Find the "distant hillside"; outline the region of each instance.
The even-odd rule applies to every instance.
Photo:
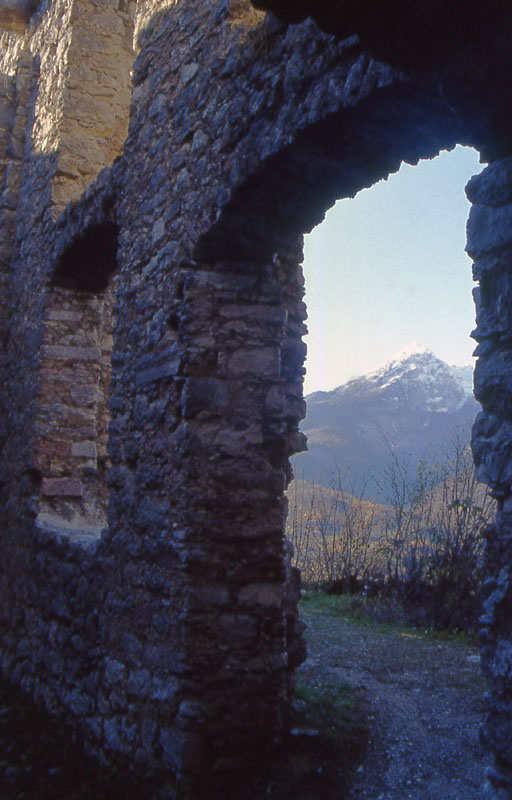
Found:
[[[420,458],[444,460],[455,432],[469,442],[471,426],[480,408],[472,393],[472,367],[451,367],[421,346],[416,345],[406,349],[377,371],[355,379],[329,392],[316,392],[307,397],[307,414],[301,428],[308,438],[308,452],[294,457],[295,475],[311,482],[330,484],[329,474],[337,466],[344,474],[349,473],[345,490],[360,495],[363,491],[366,498],[386,502],[390,487],[387,471],[395,458],[405,467],[407,462],[416,465]]]
[[[294,548],[294,564],[300,568],[303,580],[309,583],[334,579],[339,576],[355,575],[359,577],[366,573],[375,573],[377,569],[376,545],[385,528],[385,521],[392,513],[392,509],[377,503],[355,497],[343,490],[341,483],[331,488],[299,479],[292,482],[287,492],[289,507],[286,529],[286,533]]]

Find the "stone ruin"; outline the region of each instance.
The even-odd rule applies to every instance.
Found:
[[[286,731],[295,668],[305,656],[297,610],[298,583],[283,536],[290,455],[305,447],[297,426],[305,411],[302,389],[304,319],[301,236],[321,220],[328,207],[400,168],[460,143],[477,147],[487,168],[469,183],[468,251],[474,261],[477,310],[475,392],[483,407],[474,427],[473,448],[479,476],[498,498],[498,517],[487,533],[487,579],[483,585],[482,665],[489,682],[483,735],[495,759],[484,792],[494,798],[512,797],[512,47],[512,10],[500,0],[409,3],[404,0],[253,0],[0,0],[0,334],[2,381],[1,418],[0,656],[3,673],[80,731],[90,751],[183,786],[193,786],[199,763],[204,776],[233,771]]]

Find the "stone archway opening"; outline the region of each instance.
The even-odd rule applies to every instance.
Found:
[[[458,147],[432,159],[420,161],[417,166],[401,165],[400,170],[351,198],[337,202],[327,213],[323,222],[304,238],[304,270],[308,324],[305,393],[331,390],[353,378],[373,371],[411,342],[419,342],[451,364],[471,364],[475,344],[470,338],[475,316],[472,289],[471,262],[464,250],[466,242],[465,229],[470,206],[463,189],[471,177],[482,170],[476,150]]]
[[[470,260],[465,253],[465,228],[470,207],[463,189],[471,177],[482,170],[475,149],[459,148],[414,166],[402,165],[398,173],[330,209],[325,219],[305,240],[304,264],[308,326],[305,395],[312,405],[300,427],[308,438],[308,450],[292,459],[296,481],[288,489],[289,505],[287,535],[295,546],[294,564],[302,570],[304,582],[343,587],[362,587],[368,580],[378,585],[391,568],[376,555],[378,541],[383,552],[392,549],[391,508],[399,512],[398,484],[403,510],[418,507],[421,492],[423,528],[440,526],[439,487],[443,485],[446,509],[456,496],[484,510],[480,526],[492,518],[493,504],[484,487],[458,472],[463,462],[469,469],[471,428],[479,409],[470,388],[475,342],[470,339],[475,323]],[[364,376],[381,369],[394,357],[418,354],[429,351],[407,364],[417,376],[410,384],[410,373],[393,388],[374,376],[373,391]],[[428,545],[417,522],[408,539],[409,554]],[[406,562],[401,556],[393,562],[407,579]],[[453,470],[457,475],[457,487],[444,483]],[[437,487],[435,508],[426,500]],[[473,549],[480,554],[482,541],[480,536]],[[449,537],[456,523],[453,519],[446,530]]]
[[[259,376],[265,379],[265,402],[258,404],[257,415],[263,436],[258,450],[268,453],[266,476],[269,464],[283,475],[282,489],[278,484],[262,483],[262,494],[255,503],[251,497],[245,505],[254,520],[264,522],[259,510],[266,503],[280,511],[281,532],[276,531],[271,545],[277,558],[283,558],[285,515],[279,506],[291,477],[287,459],[305,445],[298,425],[306,410],[303,397],[304,321],[306,316],[301,275],[302,237],[318,223],[338,198],[351,197],[397,170],[402,162],[416,165],[420,159],[433,157],[443,150],[451,150],[457,143],[477,147],[479,140],[442,101],[422,91],[401,86],[363,103],[355,110],[328,115],[324,120],[299,131],[291,142],[269,157],[235,190],[212,226],[200,239],[194,253],[197,262],[218,265],[230,263],[234,272],[244,276],[263,269],[281,288],[281,298],[277,291],[274,298],[285,310],[277,342],[279,356],[271,365],[263,364]],[[300,636],[296,629],[290,629],[286,645],[288,652],[299,651],[295,644]],[[247,356],[252,383],[259,370],[258,361]],[[226,360],[225,381],[237,378],[231,369],[238,361]],[[267,297],[254,297],[255,305],[262,308],[269,302]],[[249,345],[255,352],[258,344],[255,338]],[[245,450],[244,460],[251,461],[250,450]],[[245,336],[249,326],[237,330]]]

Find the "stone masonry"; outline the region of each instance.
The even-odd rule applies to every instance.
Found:
[[[321,220],[329,206],[397,170],[403,160],[415,163],[459,142],[477,147],[490,166],[467,186],[472,205],[467,248],[475,262],[478,358],[474,389],[484,408],[474,428],[474,454],[479,472],[500,500],[500,512],[488,535],[482,655],[490,687],[484,734],[497,762],[485,786],[489,798],[512,796],[512,632],[508,621],[512,592],[510,310],[512,139],[510,74],[512,15],[500,3],[467,4],[463,25],[439,16],[436,2],[423,4],[423,17],[404,11],[404,30],[398,38],[382,19],[397,4],[367,1],[363,18],[352,4],[301,1],[290,20],[282,3],[260,0],[43,0],[37,3],[0,1],[0,247],[1,417],[0,659],[3,671],[49,709],[75,726],[97,758],[160,777],[168,789],[199,794],[212,779],[241,769],[286,732],[294,671],[305,655],[297,611],[298,583],[283,536],[290,455],[305,447],[297,426],[305,411],[302,390],[304,317],[301,236]],[[414,59],[401,46],[405,35],[416,43]]]

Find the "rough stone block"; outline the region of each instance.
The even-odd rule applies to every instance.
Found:
[[[230,358],[228,364],[229,373],[235,377],[243,375],[256,375],[264,377],[278,377],[280,370],[280,362],[279,351],[275,348],[241,349],[236,351]]]
[[[159,740],[164,761],[173,770],[178,771],[181,766],[182,738],[183,738],[178,731],[170,728],[162,728],[160,732]]]
[[[89,406],[102,399],[102,395],[98,386],[90,385],[76,385],[70,387],[70,397],[74,404],[80,406]]]
[[[466,187],[466,194],[471,203],[484,205],[493,207],[497,207],[512,203],[512,158],[506,158],[494,162],[479,174],[472,177]]]
[[[238,601],[241,606],[251,606],[258,605],[277,608],[281,608],[284,595],[284,587],[280,584],[253,584],[242,588],[238,594]]]
[[[182,395],[182,414],[184,418],[191,418],[201,411],[217,411],[223,409],[228,405],[229,399],[228,387],[225,381],[211,378],[188,378],[185,383]]]
[[[100,358],[100,352],[98,348],[94,347],[84,347],[60,345],[43,345],[41,349],[44,356],[48,358],[63,359],[74,361],[86,361],[91,360],[98,361]]]
[[[82,483],[78,480],[66,478],[43,478],[42,485],[42,494],[47,496],[78,497],[83,497],[83,488]]]
[[[220,616],[215,626],[220,638],[225,641],[232,642],[246,642],[256,636],[257,630],[256,618],[244,614],[225,613]]]
[[[120,642],[126,656],[127,664],[137,667],[141,665],[144,649],[140,639],[128,632],[122,634]]]
[[[70,446],[68,442],[54,441],[40,440],[37,445],[37,450],[40,455],[67,457],[70,452]]]
[[[125,665],[115,659],[106,657],[105,662],[105,680],[108,685],[113,685],[124,679],[126,670]]]
[[[85,441],[81,442],[73,442],[71,445],[71,456],[82,457],[92,459],[96,459],[97,453],[96,443],[91,441]]]
[[[473,259],[477,259],[486,254],[501,250],[512,246],[512,203],[502,207],[492,208],[481,205],[472,205],[467,225],[467,243],[466,250]]]
[[[179,694],[181,685],[177,678],[170,675],[164,677],[156,675],[153,678],[152,699],[160,703],[165,703],[174,707],[174,711],[177,709]]]
[[[509,491],[512,486],[512,425],[489,413],[482,412],[477,418],[473,427],[472,440],[472,447],[477,479],[481,482],[489,485],[494,489]]]
[[[59,321],[72,322],[79,323],[82,318],[82,314],[78,312],[71,311],[63,309],[48,309],[46,316],[47,321]]]
[[[149,359],[145,359],[139,363],[136,372],[136,384],[141,385],[154,382],[166,378],[175,377],[179,372],[181,361],[180,354],[173,349]]]
[[[187,608],[196,609],[207,607],[216,607],[227,606],[230,601],[230,593],[226,587],[218,585],[204,585],[206,586],[193,587],[188,590],[186,597]]]
[[[147,669],[139,669],[131,672],[128,679],[127,687],[129,692],[139,697],[147,697],[150,695],[152,686],[151,681],[151,675]]]

